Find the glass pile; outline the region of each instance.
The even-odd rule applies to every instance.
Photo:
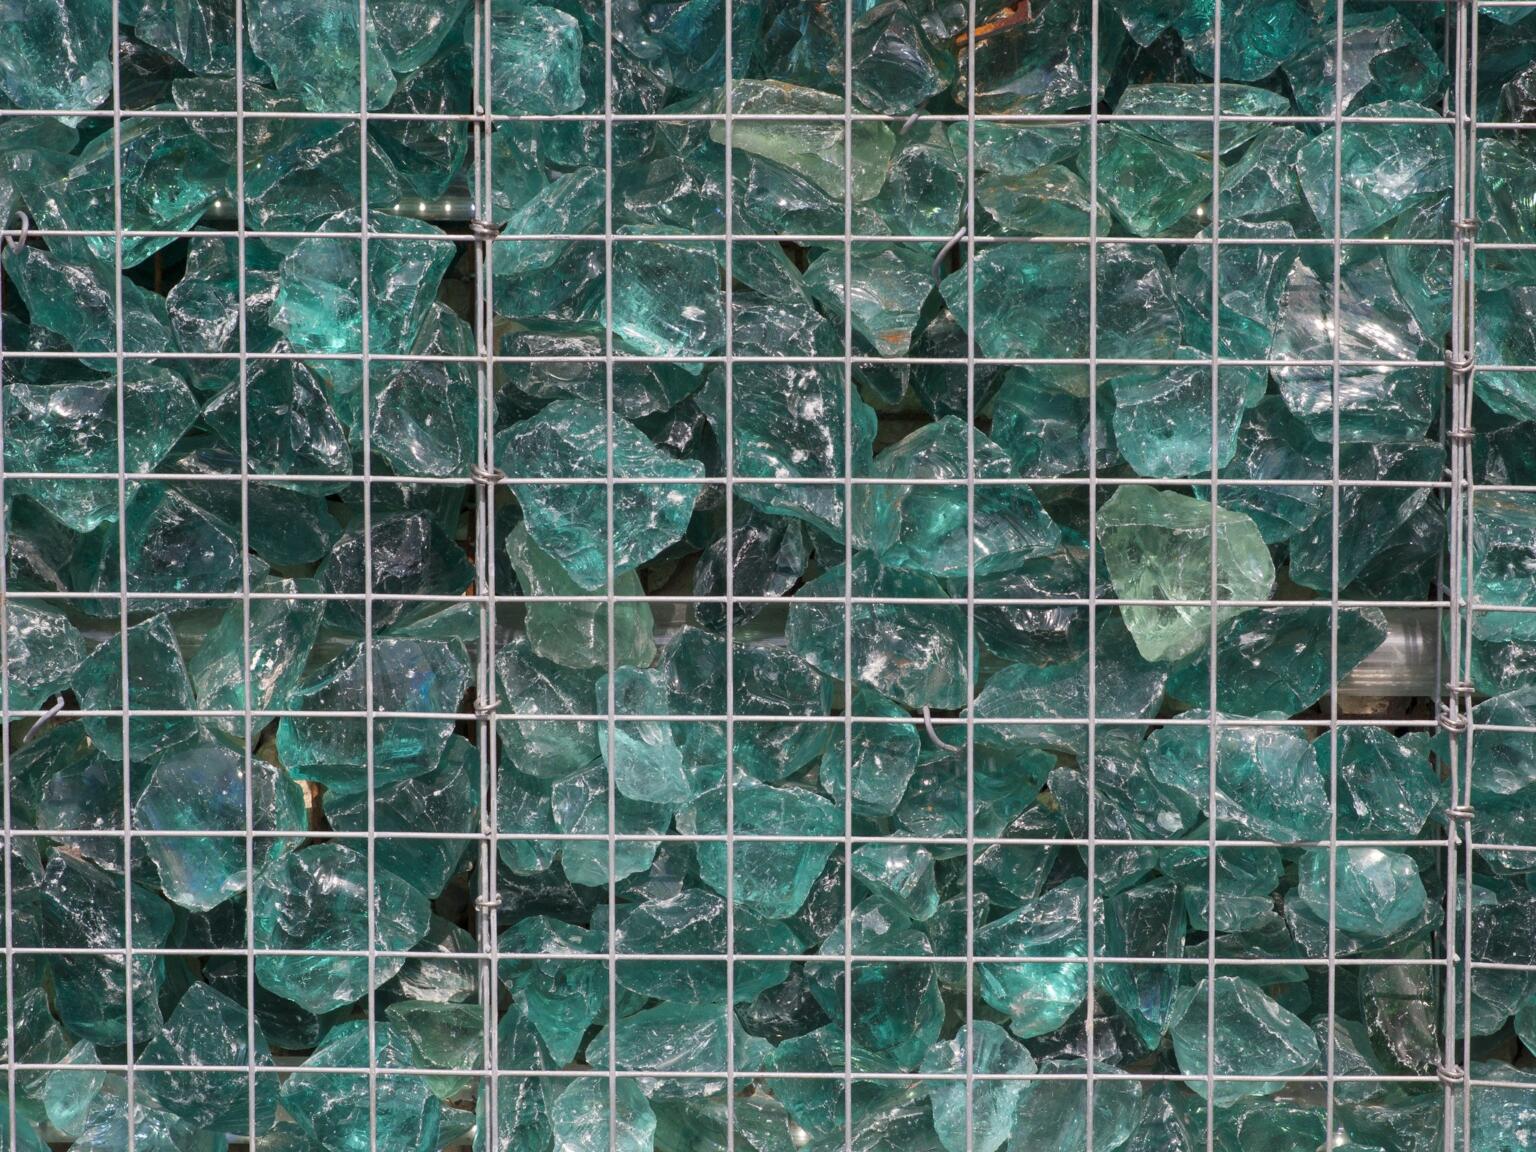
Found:
[[[1536,6],[1340,0],[1023,0],[1008,9],[942,0],[432,0],[25,0],[0,26],[0,373],[7,1065],[0,1142],[6,1149],[483,1152],[1252,1152],[1503,1152],[1529,1146],[1536,1095],[1536,50]],[[1385,688],[1412,628],[1431,638],[1418,688]]]

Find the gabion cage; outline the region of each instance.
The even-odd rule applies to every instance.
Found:
[[[0,23],[0,457],[7,1148],[563,1152],[1381,1150],[1504,1152],[1536,1143],[1536,138],[1536,4],[1512,0],[1022,0],[1008,8],[966,0],[15,0]]]

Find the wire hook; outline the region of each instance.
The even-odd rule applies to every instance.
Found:
[[[947,751],[957,753],[963,751],[963,747],[950,744],[939,737],[933,723],[930,707],[925,705],[922,710],[923,719],[926,732],[931,741],[940,748]]]
[[[4,243],[6,248],[13,251],[25,247],[28,242],[31,222],[26,212],[18,210],[19,228],[14,230],[7,230],[4,235]]]
[[[40,734],[43,727],[53,719],[65,708],[65,697],[61,694],[56,697],[54,701],[31,726],[21,741],[22,746],[28,744]]]

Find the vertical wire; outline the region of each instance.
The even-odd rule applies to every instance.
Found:
[[[8,576],[10,561],[8,510],[5,493],[5,357],[0,351],[0,777],[4,791],[0,798],[0,815],[3,819],[4,845],[3,873],[4,887],[4,951],[5,1045],[8,1148],[18,1149],[16,1048],[14,1014],[15,959],[14,954],[12,807],[11,667],[9,649],[9,619]],[[4,348],[3,335],[4,318],[3,303],[4,277],[0,274],[0,350]],[[0,236],[0,252],[10,243],[8,237]],[[33,719],[28,731],[41,722]]]
[[[248,1081],[247,1085],[249,1138],[253,1143],[257,1137],[257,1053],[254,890],[255,880],[254,726],[252,696],[250,549],[250,475],[248,405],[247,252],[244,176],[244,0],[235,0],[235,190],[237,282],[236,304],[240,435],[240,484],[243,670],[242,675],[245,796],[244,803],[246,880],[245,918],[245,963]],[[275,842],[268,845],[268,855],[279,848]]]
[[[1087,449],[1088,465],[1088,619],[1087,647],[1086,818],[1087,822],[1085,928],[1086,975],[1085,1024],[1085,1148],[1092,1150],[1095,1137],[1094,1111],[1096,1046],[1095,1011],[1095,908],[1097,879],[1096,790],[1097,637],[1099,616],[1096,571],[1098,483],[1097,450],[1098,421],[1097,398],[1099,376],[1098,359],[1099,146],[1099,117],[1101,0],[1091,0],[1089,147],[1089,229],[1088,274],[1089,283],[1088,362],[1089,432]]]
[[[122,832],[124,903],[124,950],[126,1151],[133,1152],[136,1140],[135,1072],[133,993],[132,840],[132,765],[130,724],[129,605],[126,517],[127,492],[126,412],[122,163],[122,118],[120,0],[112,0],[112,109],[114,320],[114,364],[117,414],[118,580],[120,643],[122,770]]]
[[[481,363],[477,367],[478,398],[477,459],[486,482],[476,483],[477,580],[483,600],[481,613],[477,735],[480,741],[481,803],[480,893],[477,944],[483,1035],[482,1040],[484,1117],[482,1121],[485,1152],[500,1152],[499,1092],[500,1088],[498,916],[499,842],[496,650],[497,630],[496,597],[495,437],[494,230],[493,110],[491,104],[491,37],[494,15],[491,0],[477,0],[473,21],[471,102],[477,116],[472,135],[473,218],[493,226],[488,234],[476,239],[475,335]]]
[[[966,422],[967,432],[966,485],[967,563],[966,586],[966,643],[964,732],[966,805],[965,890],[965,1046],[962,1066],[966,1073],[964,1100],[965,1149],[974,1148],[974,1112],[976,1048],[975,1033],[975,914],[974,883],[976,846],[975,817],[975,717],[973,704],[977,694],[976,611],[976,447],[975,342],[973,334],[978,328],[975,296],[975,168],[977,0],[967,0],[966,83],[965,125],[966,129],[965,204],[962,224],[965,236],[966,312],[972,329],[965,333]]]
[[[853,380],[852,272],[853,202],[852,172],[853,98],[853,0],[843,0],[843,196],[844,218],[843,243],[843,322],[842,345],[844,385],[843,426],[844,548],[843,667],[843,808],[843,967],[844,1147],[851,1150],[853,1138],[852,1019],[853,951],[853,778],[852,765],[854,694],[853,623],[854,519],[854,444],[852,430],[857,395]]]
[[[1469,41],[1468,57],[1459,78],[1467,88],[1467,103],[1458,113],[1467,118],[1468,148],[1463,171],[1466,189],[1466,210],[1476,210],[1478,173],[1476,120],[1477,76],[1479,41],[1478,0],[1458,0],[1458,21]],[[1469,341],[1464,351],[1472,360],[1472,370],[1465,373],[1455,425],[1459,431],[1472,428],[1475,359],[1477,256],[1476,236],[1467,237],[1470,249],[1464,270],[1463,329]],[[1470,1016],[1473,991],[1472,946],[1472,900],[1474,884],[1473,838],[1469,824],[1461,864],[1465,880],[1461,909],[1463,1001]],[[1459,621],[1464,608],[1461,583],[1469,557],[1475,518],[1476,486],[1467,474],[1453,489],[1453,494],[1465,491],[1464,520],[1458,517],[1458,529],[1462,534],[1462,549],[1453,555],[1454,585],[1457,593],[1453,608],[1453,625]],[[1464,1073],[1460,1082],[1464,1151],[1473,1152],[1470,1073],[1473,1054],[1471,1028],[1464,1027],[1462,1066]],[[1467,726],[1462,738],[1465,756],[1462,774],[1460,803],[1468,808],[1472,805],[1475,722],[1470,706],[1462,718]],[[1461,636],[1460,673],[1469,675],[1472,656],[1472,618],[1469,610]]]
[[[1329,795],[1327,957],[1327,1025],[1325,1033],[1325,1133],[1331,1142],[1335,1129],[1336,1099],[1335,1043],[1337,1003],[1338,735],[1339,628],[1341,521],[1341,432],[1342,359],[1341,310],[1343,247],[1343,201],[1344,67],[1345,0],[1335,0],[1332,199],[1333,203],[1331,334],[1331,513],[1333,530],[1330,553],[1329,652],[1329,704],[1328,735],[1330,752]]]
[[[618,1152],[617,1073],[617,1031],[618,1025],[616,964],[617,861],[616,714],[616,652],[615,497],[614,442],[615,422],[613,308],[614,287],[613,164],[613,0],[603,0],[604,12],[604,294],[605,424],[605,495],[606,633],[607,649],[606,724],[608,893],[607,941],[609,1150]]]
[[[377,933],[376,794],[374,696],[374,611],[372,529],[372,481],[369,313],[372,305],[369,274],[369,237],[370,233],[368,173],[369,124],[368,69],[368,0],[358,0],[360,209],[359,252],[361,380],[360,391],[361,450],[363,469],[364,668],[366,838],[367,964],[367,1006],[369,1125],[369,1140],[372,1147],[378,1146],[378,1077],[376,976],[378,944]]]
[[[1219,319],[1221,304],[1219,274],[1219,229],[1221,141],[1220,131],[1222,44],[1221,14],[1224,0],[1215,0],[1213,7],[1212,167],[1211,264],[1211,392],[1210,531],[1208,559],[1210,585],[1208,682],[1207,851],[1206,1031],[1205,1044],[1206,1089],[1206,1152],[1213,1152],[1217,1117],[1216,1106],[1217,1085],[1216,1006],[1218,983],[1216,940],[1219,820],[1217,803],[1220,744],[1220,723],[1218,671],[1220,606],[1219,369]]]
[[[733,0],[724,0],[723,134],[724,138],[724,273],[723,454],[725,518],[724,574],[725,586],[725,833],[726,977],[725,1014],[726,1054],[726,1152],[736,1152],[735,1095],[736,1091],[735,1004],[736,941],[734,875],[735,871],[734,745],[735,735],[734,599],[735,595],[734,502],[734,328],[733,97]]]
[[[1460,366],[1468,350],[1464,339],[1466,242],[1460,223],[1470,215],[1467,197],[1467,166],[1472,160],[1467,148],[1467,6],[1450,0],[1447,9],[1447,32],[1451,42],[1453,149],[1451,300],[1449,359],[1451,363],[1449,417],[1440,421],[1448,448],[1450,481],[1447,552],[1446,593],[1450,606],[1445,675],[1437,666],[1436,691],[1437,716],[1460,717],[1461,697],[1455,686],[1465,678],[1460,649],[1460,613],[1463,535],[1461,522],[1463,470],[1461,395],[1467,379]],[[1445,965],[1442,1070],[1448,1071],[1456,1066],[1456,945],[1458,821],[1453,815],[1446,820],[1445,899],[1444,945]],[[1456,1095],[1454,1085],[1442,1077],[1442,1140],[1448,1152],[1454,1145]],[[1448,731],[1447,768],[1451,805],[1458,803],[1459,739],[1454,730]]]

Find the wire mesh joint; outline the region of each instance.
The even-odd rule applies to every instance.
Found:
[[[502,902],[498,894],[497,895],[484,896],[476,897],[473,903],[478,910],[486,912],[493,912],[501,906]]]
[[[28,242],[31,222],[26,212],[17,212],[18,225],[15,229],[7,229],[4,235],[4,244],[6,248],[13,250],[25,247]]]
[[[22,746],[29,743],[41,734],[43,728],[65,708],[65,697],[60,693],[44,712],[31,726],[21,741]],[[9,236],[5,242],[9,243]]]
[[[470,477],[477,484],[493,487],[506,478],[506,474],[499,468],[476,465],[470,468]]]
[[[1438,723],[1442,730],[1451,734],[1460,734],[1466,732],[1469,726],[1469,721],[1466,715],[1462,714],[1459,709],[1449,704],[1442,706]]]
[[[1448,370],[1454,375],[1463,376],[1471,372],[1474,366],[1474,359],[1470,353],[1464,353],[1460,355],[1447,351],[1444,358]]]
[[[499,703],[495,695],[483,698],[477,698],[473,706],[476,717],[481,720],[489,720],[494,716]]]
[[[1469,822],[1475,817],[1475,810],[1473,806],[1468,804],[1456,804],[1449,806],[1446,810],[1447,817],[1453,821]]]
[[[474,218],[469,221],[469,227],[472,234],[477,240],[489,242],[494,240],[500,233],[500,228],[491,221],[479,218]]]
[[[1470,240],[1475,237],[1479,227],[1479,221],[1475,218],[1466,218],[1454,221],[1452,226],[1454,235],[1459,238]]]
[[[1466,1083],[1466,1073],[1464,1069],[1454,1064],[1446,1065],[1442,1064],[1437,1067],[1436,1072],[1438,1078],[1441,1082],[1449,1087],[1458,1087]]]

